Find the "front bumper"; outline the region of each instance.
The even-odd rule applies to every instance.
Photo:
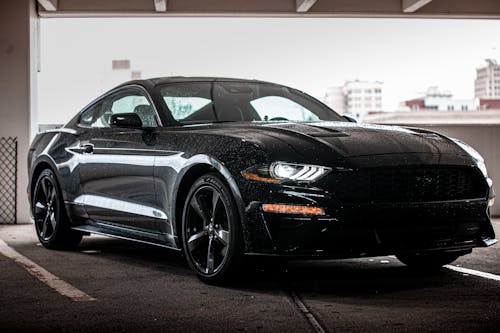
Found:
[[[253,201],[246,210],[247,229],[246,236],[247,253],[252,254],[278,255],[294,257],[318,257],[345,258],[431,251],[469,251],[475,247],[483,247],[492,245],[496,242],[488,211],[488,199],[408,203],[384,203],[342,204],[334,200],[327,194],[315,190],[310,193],[301,192],[300,195],[292,195],[292,191],[275,192],[271,195],[273,202],[316,205],[325,208],[326,216],[307,216],[288,214],[268,213],[262,212],[262,202]]]
[[[490,246],[496,242],[489,215],[488,202],[494,195],[491,185],[469,158],[447,154],[394,154],[390,155],[364,156],[344,160],[342,167],[336,167],[331,173],[312,184],[266,184],[241,178],[237,179],[245,205],[244,232],[247,253],[275,255],[343,258],[429,251],[469,251],[475,247]],[[313,206],[324,208],[325,216],[305,216],[288,214],[264,213],[261,206],[266,203]]]

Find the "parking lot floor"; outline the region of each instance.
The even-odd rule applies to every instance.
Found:
[[[302,261],[290,262],[284,270],[267,267],[253,270],[230,285],[216,286],[201,282],[190,270],[183,257],[178,252],[138,243],[98,236],[85,237],[76,251],[56,251],[44,249],[37,241],[33,224],[0,225],[0,239],[11,249],[27,260],[28,264],[0,254],[0,332],[26,331],[63,331],[82,332],[91,330],[116,331],[236,332],[241,331],[276,332],[351,332],[368,331],[391,332],[500,332],[500,279],[500,248],[499,244],[486,248],[475,249],[472,254],[459,258],[451,266],[471,269],[475,272],[487,273],[485,277],[445,268],[435,273],[423,273],[409,269],[392,256],[342,260]],[[65,296],[45,283],[32,272],[40,267],[68,285],[88,296],[90,300],[80,300]],[[500,219],[495,219],[494,224],[496,234],[500,236]]]

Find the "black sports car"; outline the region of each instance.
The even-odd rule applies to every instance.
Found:
[[[246,255],[267,255],[288,258],[343,258],[395,254],[404,264],[424,268],[440,267],[471,251],[475,247],[489,246],[496,242],[489,214],[494,195],[483,160],[477,152],[462,142],[422,129],[358,124],[340,115],[304,93],[284,86],[259,81],[216,78],[169,77],[128,82],[110,91],[89,104],[62,128],[37,134],[29,151],[29,195],[38,238],[46,248],[75,247],[85,234],[95,233],[138,241],[183,251],[192,269],[203,279],[213,281],[226,278],[236,271]]]

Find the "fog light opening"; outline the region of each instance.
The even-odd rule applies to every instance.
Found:
[[[310,206],[287,205],[283,204],[262,204],[262,208],[264,212],[273,213],[293,214],[310,215],[326,215],[324,209],[320,207]]]

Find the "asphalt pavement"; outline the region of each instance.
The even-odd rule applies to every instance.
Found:
[[[481,273],[490,273],[486,277],[457,271],[447,268],[432,274],[412,271],[392,256],[346,260],[312,261],[290,262],[286,268],[264,267],[252,270],[233,284],[224,286],[214,286],[203,283],[191,272],[183,257],[177,252],[152,246],[99,236],[85,237],[77,251],[52,251],[41,247],[36,238],[33,224],[0,225],[0,239],[22,259],[0,255],[0,332],[31,331],[66,331],[77,332],[100,331],[130,332],[141,331],[210,332],[360,332],[500,332],[500,245],[479,249],[453,263],[454,267],[468,268]],[[51,282],[68,285],[89,296],[90,300],[78,301],[49,286]],[[500,219],[494,222],[496,233],[500,237]],[[51,278],[44,277],[40,270],[51,273]]]

